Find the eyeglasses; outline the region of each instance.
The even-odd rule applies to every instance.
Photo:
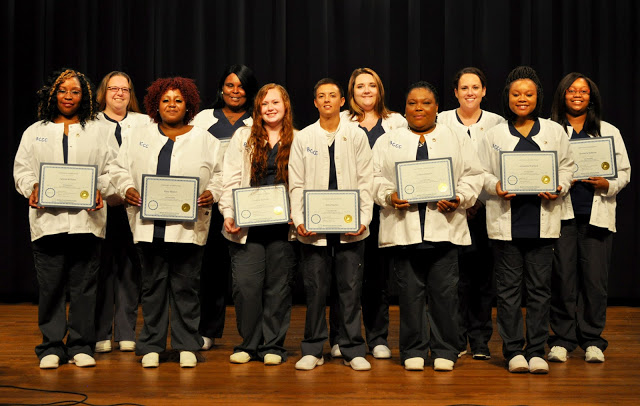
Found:
[[[124,93],[122,94],[127,94],[130,92],[130,88],[124,87],[111,86],[106,89],[110,91],[116,93],[117,93],[121,91]]]
[[[72,90],[58,89],[57,92],[58,95],[66,95],[67,93],[71,93],[72,96],[81,96],[82,94],[83,93],[79,90]]]
[[[589,92],[591,91],[584,89],[579,90],[577,89],[570,88],[566,90],[566,93],[572,96],[574,95],[587,96],[591,93]]]

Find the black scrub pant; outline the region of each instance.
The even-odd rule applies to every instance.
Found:
[[[486,212],[483,206],[478,212],[475,218],[468,222],[473,245],[460,248],[459,294],[461,323],[460,330],[460,351],[467,351],[467,343],[469,343],[472,354],[478,353],[490,355],[488,344],[493,333],[492,316],[492,306],[495,295],[493,287],[493,262],[486,229]]]
[[[302,272],[307,304],[304,338],[301,344],[302,355],[312,355],[319,358],[323,356],[323,346],[328,337],[326,318],[326,303],[330,288],[332,276],[336,279],[340,325],[338,342],[343,356],[347,361],[366,355],[366,348],[361,332],[361,315],[360,300],[362,285],[364,245],[364,241],[342,244],[336,239],[329,239],[330,243],[326,246],[316,246],[308,244],[301,244],[301,258]]]
[[[32,243],[39,291],[38,324],[44,340],[34,349],[39,359],[51,354],[59,356],[61,365],[80,353],[93,355],[95,343],[95,307],[97,278],[100,261],[101,239],[91,234],[63,234],[43,236]],[[68,318],[66,311],[66,287],[70,295]],[[68,332],[66,346],[63,341]]]
[[[609,230],[589,225],[587,217],[562,221],[561,237],[556,242],[552,276],[551,315],[550,313],[551,328],[554,333],[548,340],[549,347],[561,346],[572,352],[578,345],[584,349],[590,346],[595,346],[604,351],[609,343],[601,335],[605,327],[607,303],[608,277],[611,261],[612,241],[613,235]]]
[[[126,341],[135,341],[136,337],[135,330],[136,325],[140,293],[140,264],[133,240],[124,204],[119,206],[108,207],[106,238],[103,242],[99,275],[96,308],[96,341],[110,340],[113,333],[115,342]]]
[[[551,298],[551,275],[554,239],[535,239],[515,239],[511,241],[493,240],[497,298],[497,326],[503,342],[502,351],[507,362],[517,355],[524,355],[527,361],[534,357],[544,357],[544,347],[549,335],[549,313]],[[523,332],[524,328],[521,306],[523,293],[521,288],[524,281],[527,296],[526,303],[526,341]]]
[[[456,362],[459,354],[458,332],[459,328],[458,277],[458,247],[449,243],[433,243],[433,248],[419,248],[423,244],[395,248],[394,264],[397,275],[400,313],[400,350],[402,363],[411,358],[419,357],[426,359],[430,348],[432,358],[443,358]]]
[[[136,245],[142,268],[142,294],[141,299],[144,323],[136,344],[136,355],[143,355],[153,352],[161,352],[165,350],[169,324],[171,320],[171,346],[174,350],[189,351],[199,351],[204,343],[197,329],[200,319],[200,306],[198,295],[200,271],[204,247],[186,243],[169,243],[155,239],[153,243],[140,242]]]

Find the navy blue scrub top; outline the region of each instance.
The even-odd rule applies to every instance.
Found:
[[[465,125],[462,121],[457,112],[457,110],[455,110],[456,117],[459,123],[463,125]],[[481,113],[476,122],[477,123],[481,120],[483,112],[481,110]],[[468,127],[467,132],[467,133],[470,137],[471,135],[470,130]]]
[[[112,119],[103,112],[104,118],[111,122],[116,123],[116,127],[115,134],[114,134],[119,146],[121,146],[122,142],[121,131],[121,127],[118,121]],[[128,112],[123,119],[123,120],[127,118]]]
[[[158,175],[169,176],[170,172],[172,152],[174,144],[174,141],[168,138],[167,139],[166,143],[160,151],[158,157],[158,161],[156,173]],[[162,220],[154,220],[154,239],[159,239],[164,240],[165,235],[166,221]],[[160,128],[158,124],[158,130],[162,135],[166,137]]]
[[[376,124],[371,130],[367,130],[366,128],[359,125],[357,126],[365,132],[368,138],[371,149],[372,148],[379,137],[385,133],[385,131],[383,127],[382,126],[382,118],[379,118]]]
[[[418,207],[420,219],[421,234],[421,238],[422,242],[418,244],[416,248],[421,249],[425,249],[434,248],[433,245],[423,240],[426,215],[426,211],[427,203],[418,203]],[[416,153],[416,161],[429,159],[428,149],[426,141],[426,134],[425,137],[425,143],[423,144],[418,143],[418,147]]]
[[[213,116],[219,120],[207,130],[219,140],[231,138],[237,129],[244,126],[244,120],[251,116],[249,112],[246,112],[232,125],[224,114],[222,109],[214,109]]]
[[[589,184],[578,181],[570,188],[571,201],[575,215],[590,216],[594,194],[594,187]],[[570,139],[581,139],[590,138],[588,134],[583,130],[578,133],[574,130]]]

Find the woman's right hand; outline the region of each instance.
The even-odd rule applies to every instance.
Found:
[[[142,200],[138,191],[133,187],[132,187],[128,189],[127,190],[125,196],[125,202],[133,206],[141,206]]]
[[[410,204],[407,200],[403,200],[398,198],[398,194],[397,192],[393,192],[390,196],[390,200],[391,206],[395,208],[396,209],[401,209],[405,210],[409,208]]]
[[[496,192],[498,196],[506,200],[510,200],[514,197],[517,195],[513,193],[509,194],[508,191],[503,191],[501,187],[501,183],[499,180],[496,185]]]
[[[297,226],[297,234],[301,236],[306,237],[316,235],[316,233],[315,232],[307,231],[304,225],[305,224],[299,224],[301,225]]]
[[[241,228],[236,226],[235,221],[233,218],[225,218],[224,221],[224,228],[226,232],[231,234],[235,234],[239,232]]]
[[[28,201],[30,207],[37,208],[41,209],[45,207],[39,206],[38,205],[39,187],[39,183],[35,183],[31,194]]]

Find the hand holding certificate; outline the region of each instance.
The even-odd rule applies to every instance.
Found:
[[[438,159],[433,159],[414,161],[396,162],[396,173],[398,193],[399,200],[405,200],[411,204],[444,200],[450,200],[455,198],[455,186],[453,177],[452,164],[451,158],[442,158]]]
[[[556,193],[558,188],[558,168],[556,151],[541,151],[539,152],[500,152],[500,169],[502,190],[506,191],[510,194],[527,194]]]
[[[598,137],[594,138],[574,139],[570,140],[570,148],[575,164],[573,179],[587,179],[591,177],[602,177],[608,179],[612,179],[617,177],[617,170],[613,137]]]
[[[197,206],[199,178],[195,177],[144,175],[142,177],[142,201],[140,215],[142,219],[151,220],[162,220],[178,222],[195,222],[197,219]]]
[[[238,227],[246,227],[288,223],[290,216],[288,197],[288,193],[284,184],[268,186],[233,189],[235,216],[235,225]]]
[[[85,209],[96,209],[97,166],[93,165],[60,164],[48,163],[42,163],[40,169],[40,178],[38,196],[38,207],[51,207]]]
[[[308,232],[329,233],[357,233],[360,229],[360,199],[358,190],[304,190],[304,227]]]

